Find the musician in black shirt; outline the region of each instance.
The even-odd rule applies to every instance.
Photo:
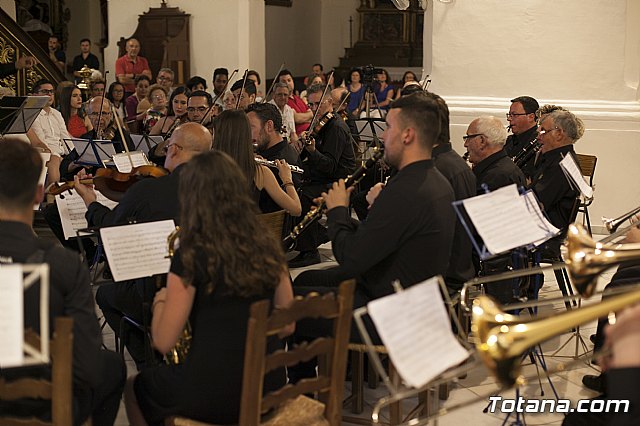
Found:
[[[334,183],[328,193],[322,193],[327,209],[327,221],[334,254],[340,266],[323,270],[305,271],[296,278],[293,289],[296,294],[306,294],[311,291],[325,292],[334,290],[343,279],[356,278],[357,282],[354,299],[354,309],[363,306],[370,301],[393,293],[392,281],[399,280],[403,287],[408,287],[434,276],[447,274],[456,220],[452,204],[455,198],[453,190],[447,180],[435,167],[432,159],[432,147],[439,133],[440,123],[437,103],[420,93],[399,99],[392,104],[386,118],[387,128],[383,134],[386,162],[399,170],[374,200],[366,221],[361,223],[352,219],[348,210],[350,189],[345,188],[344,180]],[[301,341],[308,337],[320,335],[327,331],[320,323],[300,324],[296,331],[296,340]],[[308,376],[312,369],[289,374],[295,380]],[[358,339],[359,333],[352,326],[351,339]]]
[[[539,108],[539,104],[534,98],[527,96],[521,96],[511,100],[512,103],[507,117],[512,134],[508,137],[504,147],[506,153],[510,158],[514,158],[524,150],[537,137],[537,117],[536,112]],[[530,177],[533,173],[535,156],[531,156],[529,160],[524,163],[520,167],[526,177]]]

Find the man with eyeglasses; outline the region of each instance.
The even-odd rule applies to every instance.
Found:
[[[234,109],[246,110],[248,106],[254,103],[257,95],[257,91],[255,83],[252,80],[249,79],[245,80],[239,80],[234,83],[231,88],[231,92],[234,97]]]
[[[537,135],[537,119],[536,112],[540,106],[534,98],[527,96],[520,96],[511,100],[510,110],[506,115],[512,135],[508,137],[504,147],[507,154],[510,158],[514,158],[530,145]],[[527,162],[520,166],[526,178],[533,175],[535,156],[532,156]]]
[[[156,81],[160,86],[164,87],[167,93],[167,97],[170,97],[173,90],[174,72],[169,68],[161,68],[158,72],[157,76]]]
[[[63,140],[71,137],[67,130],[66,124],[60,112],[53,107],[54,101],[55,87],[50,81],[43,79],[34,84],[33,93],[36,96],[43,96],[48,98],[47,103],[38,115],[27,135],[36,136],[31,138],[35,142],[34,146],[44,146],[51,152],[52,156],[49,161],[48,178],[49,183],[60,181],[60,174],[59,167],[63,158],[69,153]]]
[[[286,136],[290,145],[295,148],[299,154],[302,149],[302,145],[295,130],[294,111],[287,103],[290,95],[290,90],[287,84],[283,83],[275,83],[273,91],[273,98],[269,102],[277,107],[281,115]]]
[[[213,135],[213,120],[215,107],[211,109],[212,100],[211,95],[205,91],[198,90],[193,92],[189,95],[187,106],[187,116],[190,122],[200,123],[206,127]]]
[[[315,205],[313,200],[330,188],[332,184],[340,179],[344,179],[355,171],[355,163],[354,142],[348,127],[344,121],[339,118],[335,117],[325,123],[315,138],[308,137],[301,153],[300,158],[305,170],[300,195],[303,210],[301,218]],[[320,256],[317,247],[327,240],[326,230],[316,222],[298,237],[296,248],[300,253],[288,263],[290,267],[296,268],[320,263]],[[321,100],[325,85],[315,84],[307,89],[308,108],[320,118],[333,110],[332,99],[330,95]]]
[[[89,226],[101,227],[172,219],[179,224],[178,195],[181,167],[196,155],[211,149],[212,136],[206,128],[196,123],[186,123],[177,127],[169,140],[164,166],[170,173],[164,177],[144,179],[129,188],[117,206],[112,210],[96,201],[96,193],[90,185],[81,184],[79,180],[88,177],[83,170],[75,178],[75,188],[87,206],[86,220]],[[101,285],[96,294],[96,300],[102,311],[107,322],[118,336],[120,321],[124,314],[143,324],[143,301],[151,302],[156,290],[155,279],[141,279]],[[133,332],[130,337],[127,349],[140,369],[143,365],[145,360],[144,335]]]

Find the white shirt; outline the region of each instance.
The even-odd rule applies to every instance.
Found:
[[[294,110],[290,106],[285,104],[283,110],[279,109],[274,100],[268,102],[276,106],[280,112],[282,117],[283,125],[287,131],[283,134],[286,135],[288,140],[290,141],[292,140],[290,136],[293,133],[295,133]]]
[[[67,130],[64,120],[60,112],[53,108],[49,108],[49,111],[42,109],[32,125],[32,128],[40,140],[45,143],[54,155],[62,156],[69,153],[62,139],[70,139],[71,137]]]

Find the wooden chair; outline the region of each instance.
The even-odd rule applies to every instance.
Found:
[[[51,380],[31,378],[23,378],[9,382],[0,377],[0,400],[12,401],[24,398],[33,398],[47,400],[51,400],[52,423],[46,422],[34,417],[29,418],[5,417],[0,417],[0,425],[31,425],[42,426],[46,425],[69,426],[73,425],[72,402],[72,379],[73,319],[66,317],[57,317],[55,321],[54,337],[51,341]],[[26,333],[25,339],[34,345],[39,347],[39,337],[34,333]]]
[[[266,213],[258,215],[258,217],[263,227],[274,235],[278,240],[282,239],[283,230],[283,226],[286,212],[283,210],[270,213]]]
[[[342,282],[336,296],[329,294],[322,296],[311,294],[305,298],[297,297],[290,308],[269,313],[271,303],[267,300],[257,302],[252,305],[248,324],[239,425],[244,426],[308,426],[323,425],[336,426],[341,424],[342,397],[346,367],[347,348],[350,331],[355,280]],[[266,355],[267,338],[276,334],[289,324],[304,318],[321,318],[334,320],[333,335],[316,339],[312,342]],[[317,356],[320,361],[318,378],[304,379],[294,385],[288,384],[279,390],[263,395],[263,380],[266,373],[275,369],[293,365]],[[165,421],[165,425],[186,426],[204,426],[208,424],[183,418],[173,417]],[[319,401],[303,396],[318,391]],[[269,412],[261,423],[261,414]]]
[[[593,182],[595,169],[597,161],[597,157],[593,155],[576,154],[579,166],[583,176],[587,177],[590,186],[593,187]],[[592,234],[589,215],[588,212],[588,207],[593,203],[593,198],[589,199],[586,199],[581,202],[578,208],[578,213],[584,213],[584,219],[583,223],[586,222],[586,226],[588,230],[590,235]]]

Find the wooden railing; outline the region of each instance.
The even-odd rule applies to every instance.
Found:
[[[18,96],[30,94],[33,86],[37,81],[44,78],[49,80],[56,84],[67,79],[44,50],[33,40],[31,36],[20,27],[4,10],[0,9],[0,63],[4,63],[15,62],[18,57],[26,55],[35,57],[39,64],[29,70],[21,70],[16,74],[9,76],[4,79],[0,80],[0,86],[11,88]]]

